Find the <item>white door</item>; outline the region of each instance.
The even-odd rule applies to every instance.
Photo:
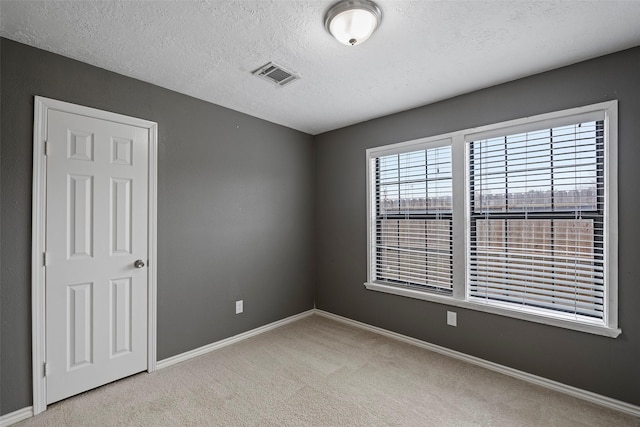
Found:
[[[147,369],[147,343],[148,177],[149,129],[49,109],[47,126],[46,167],[46,260],[45,264],[46,358],[46,402],[51,403]]]

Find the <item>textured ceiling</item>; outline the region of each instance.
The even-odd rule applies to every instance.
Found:
[[[382,25],[365,44],[354,47],[341,45],[325,31],[322,17],[334,0],[136,1],[14,1],[0,0],[0,34],[4,37],[53,52],[312,134],[320,133],[612,52],[640,45],[640,0],[612,1],[488,1],[376,0],[383,13]],[[252,76],[250,72],[272,60],[300,75],[300,80],[281,88]]]

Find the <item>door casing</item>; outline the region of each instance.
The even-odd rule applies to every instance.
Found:
[[[157,359],[156,355],[157,271],[157,123],[43,97],[36,96],[34,100],[33,178],[32,203],[32,361],[33,383],[33,414],[38,414],[46,410],[46,386],[45,365],[46,359],[45,284],[46,188],[46,140],[48,111],[54,110],[92,117],[149,129],[148,188],[148,272],[147,295],[148,312],[147,349],[147,371],[152,372],[156,370]]]

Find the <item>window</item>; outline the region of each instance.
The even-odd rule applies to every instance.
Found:
[[[557,312],[602,319],[604,314],[603,247],[604,203],[603,120],[473,141],[469,144],[470,172],[470,236],[469,295],[474,298],[551,310]]]
[[[451,147],[445,146],[383,156],[376,159],[375,164],[376,214],[375,267],[378,280],[396,284],[420,286],[435,291],[450,293],[452,289],[452,203]]]
[[[368,150],[369,264],[367,288],[375,290],[454,305],[609,336],[617,336],[620,332],[617,326],[617,103],[614,101]]]

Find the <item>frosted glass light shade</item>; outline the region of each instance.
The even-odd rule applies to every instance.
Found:
[[[330,33],[341,43],[347,45],[357,45],[362,43],[368,39],[378,26],[381,19],[381,13],[379,8],[373,2],[366,0],[345,0],[336,4],[329,9],[325,17],[325,26]]]

